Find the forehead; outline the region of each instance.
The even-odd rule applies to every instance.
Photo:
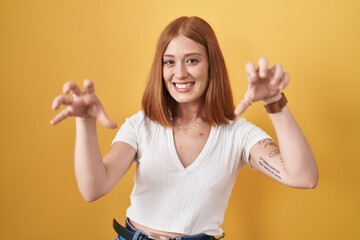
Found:
[[[205,47],[191,39],[186,37],[183,35],[179,35],[171,40],[168,45],[164,53],[164,55],[183,55],[188,54],[195,53],[203,55],[206,55],[206,52]]]

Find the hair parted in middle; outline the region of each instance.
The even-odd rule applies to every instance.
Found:
[[[182,35],[204,46],[208,54],[209,68],[209,83],[205,95],[205,107],[206,119],[210,125],[217,125],[226,124],[231,120],[235,119],[233,98],[227,71],[224,59],[218,42],[215,33],[209,24],[204,20],[196,16],[188,17],[184,16],[173,20],[162,32],[158,41],[154,58],[143,97],[142,102],[143,109],[146,116],[166,127],[172,125],[171,119],[176,113],[176,107],[177,103],[168,92],[164,83],[163,76],[163,55],[170,41],[177,36]]]

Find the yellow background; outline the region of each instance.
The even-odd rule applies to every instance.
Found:
[[[0,146],[1,150],[0,185],[0,239],[112,239],[116,236],[111,227],[112,218],[124,219],[132,184],[134,167],[109,195],[93,203],[85,203],[78,192],[73,171],[74,119],[69,120],[55,127],[49,125],[49,120],[55,115],[50,106],[54,97],[61,93],[62,84],[69,79],[81,83],[84,78],[94,79],[98,94],[111,117],[119,123],[139,109],[142,94],[154,51],[156,41],[161,31],[168,22],[181,15],[197,15],[207,20],[216,32],[226,60],[236,101],[242,98],[246,85],[244,66],[247,61],[256,61],[262,55],[267,56],[271,63],[282,63],[292,77],[286,92],[292,111],[305,132],[317,158],[320,171],[319,186],[314,190],[300,190],[288,188],[245,166],[241,171],[226,213],[224,228],[228,239],[271,240],[348,239],[360,239],[360,173],[359,107],[360,57],[360,0],[328,1],[311,0],[299,1],[262,0],[242,1],[211,1],[207,0],[189,1],[159,1],[29,0],[0,0],[0,6]],[[271,126],[262,106],[258,103],[245,113],[245,117],[273,134]],[[116,131],[98,127],[102,152],[107,152]]]

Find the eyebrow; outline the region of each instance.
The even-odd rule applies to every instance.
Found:
[[[187,57],[193,55],[204,56],[202,54],[197,52],[192,52],[194,53],[188,53],[183,56]],[[174,57],[174,55],[170,54],[164,54],[163,57]]]

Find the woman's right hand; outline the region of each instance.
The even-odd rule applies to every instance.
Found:
[[[84,84],[84,91],[81,90],[79,86],[75,83],[70,81],[65,83],[63,87],[63,94],[55,98],[52,104],[52,109],[57,110],[62,105],[68,106],[54,117],[50,122],[52,125],[56,125],[65,119],[71,116],[79,117],[84,118],[94,118],[98,119],[99,123],[108,128],[116,128],[117,124],[113,121],[109,119],[100,101],[96,96],[95,91],[94,84],[89,80],[85,80],[83,84]],[[72,96],[67,95],[72,93]]]

